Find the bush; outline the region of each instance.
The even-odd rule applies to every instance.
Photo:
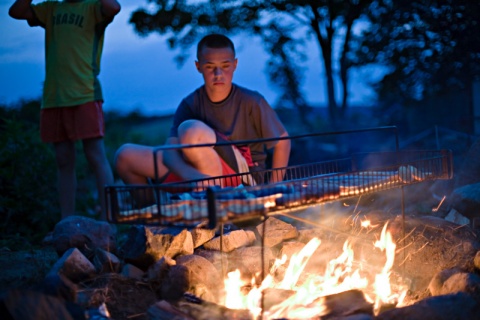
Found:
[[[58,221],[60,216],[57,203],[55,158],[51,148],[39,140],[38,126],[29,122],[17,120],[15,116],[5,118],[0,127],[0,147],[2,151],[0,155],[0,213],[3,218],[0,228],[3,237],[18,235],[24,236],[28,239],[36,242],[53,228],[54,224]]]

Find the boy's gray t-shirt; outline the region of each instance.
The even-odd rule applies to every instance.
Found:
[[[178,136],[178,127],[183,121],[191,119],[199,120],[207,124],[213,129],[227,137],[230,141],[253,140],[267,138],[277,138],[287,131],[273,109],[267,102],[262,95],[255,91],[250,90],[237,85],[233,84],[232,90],[228,97],[222,102],[216,103],[211,102],[206,93],[204,86],[199,88],[182,100],[174,115],[173,124],[169,135],[174,137]],[[253,162],[263,167],[265,162],[266,156],[265,148],[270,149],[276,144],[276,141],[266,143],[252,143],[250,147]]]

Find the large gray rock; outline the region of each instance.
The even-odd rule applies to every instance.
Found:
[[[446,281],[454,274],[462,272],[462,270],[458,268],[453,268],[449,269],[446,269],[441,271],[436,274],[435,275],[430,282],[428,288],[432,296],[442,295],[442,289],[445,282]]]
[[[57,223],[53,232],[51,241],[53,246],[59,255],[60,256],[71,248],[78,248],[86,257],[91,258],[96,248],[99,248],[110,252],[115,253],[117,248],[116,239],[116,226],[103,221],[99,221],[89,218],[81,216],[70,216]]]
[[[118,257],[113,254],[112,253],[99,248],[97,248],[93,259],[93,263],[98,273],[100,274],[104,273],[119,272],[121,266],[121,262]]]
[[[269,217],[265,222],[257,226],[256,230],[263,239],[264,245],[268,247],[272,247],[281,243],[286,240],[297,238],[299,234],[297,229],[292,225],[281,220],[273,217]],[[265,229],[265,236],[263,233]]]
[[[441,294],[448,294],[453,293],[464,292],[468,293],[477,298],[480,298],[480,277],[474,273],[460,272],[462,273],[457,273],[453,275],[445,281],[443,285],[441,290]]]
[[[205,249],[226,252],[230,252],[238,248],[251,245],[255,242],[255,234],[251,231],[235,230],[225,234],[217,237],[207,242],[203,245]]]
[[[476,183],[463,186],[454,190],[452,193],[450,200],[451,206],[457,211],[464,216],[470,219],[480,217],[480,183]]]
[[[194,248],[198,248],[206,242],[212,239],[215,235],[215,230],[213,229],[195,228],[191,230]]]
[[[236,269],[240,270],[242,277],[248,282],[250,282],[252,278],[256,276],[261,277],[262,269],[263,264],[263,271],[265,276],[268,274],[269,268],[272,264],[275,258],[271,248],[265,247],[262,250],[262,246],[254,246],[250,247],[241,248],[237,249],[231,253],[229,260],[229,270],[233,271]],[[262,264],[262,252],[263,250],[264,259]]]
[[[195,295],[203,300],[218,303],[223,286],[222,278],[213,264],[203,257],[196,255],[179,256],[176,261],[176,265],[171,266],[167,278],[161,283],[161,292],[162,298],[169,300],[178,300],[187,292]]]
[[[455,178],[455,189],[466,185],[478,183],[480,182],[480,162],[477,160],[480,159],[480,138],[474,142],[465,156],[460,166],[460,170],[456,173]]]
[[[89,278],[96,274],[96,271],[94,265],[76,248],[71,248],[65,252],[61,258],[56,262],[47,275],[47,276],[51,276],[55,274],[60,274],[66,276],[70,280],[76,283]]]

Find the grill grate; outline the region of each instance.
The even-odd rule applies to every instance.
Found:
[[[189,227],[206,226],[214,229],[218,223],[232,222],[295,211],[311,206],[342,199],[437,179],[450,179],[453,175],[451,150],[424,150],[396,151],[366,152],[357,153],[338,159],[295,165],[284,168],[258,171],[253,175],[263,175],[268,182],[272,175],[284,175],[284,181],[272,184],[250,185],[241,185],[237,187],[221,187],[222,183],[229,179],[233,182],[246,177],[249,173],[187,181],[179,183],[142,185],[118,185],[105,187],[108,207],[108,217],[111,222],[118,223]],[[342,133],[327,133],[327,135],[346,134]],[[288,138],[294,140],[301,136]]]

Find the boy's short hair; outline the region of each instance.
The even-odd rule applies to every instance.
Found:
[[[197,46],[197,59],[199,59],[199,56],[201,51],[204,47],[211,48],[231,48],[235,56],[235,50],[233,42],[226,36],[221,34],[211,34],[202,38],[199,42]]]

